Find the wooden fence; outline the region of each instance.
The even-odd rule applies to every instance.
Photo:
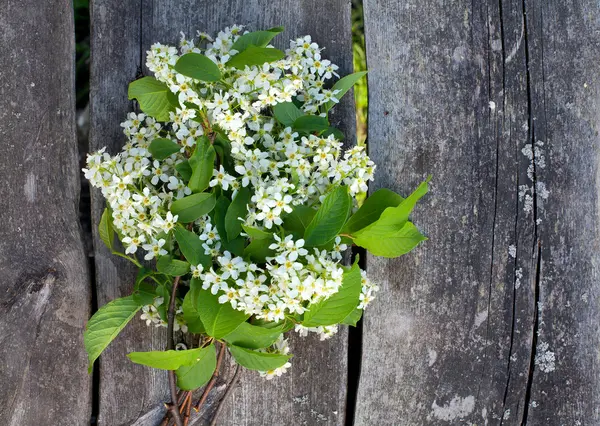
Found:
[[[600,4],[584,0],[498,0],[482,2],[429,0],[364,0],[369,96],[368,142],[371,158],[379,165],[373,189],[386,186],[405,194],[428,174],[433,174],[432,190],[413,217],[430,239],[411,254],[395,260],[367,257],[367,271],[381,286],[381,293],[366,313],[361,328],[350,333],[345,329],[330,341],[292,339],[294,366],[286,376],[268,382],[247,371],[227,404],[222,425],[447,425],[600,425],[600,136]],[[78,218],[79,174],[74,105],[74,39],[71,3],[67,0],[4,0],[0,9],[0,159],[2,207],[0,214],[0,425],[86,425],[96,413],[99,425],[159,425],[168,395],[166,374],[128,362],[126,352],[164,348],[165,333],[134,320],[101,357],[97,376],[88,376],[81,332],[95,302],[100,305],[131,292],[135,271],[105,249],[96,236],[92,263],[85,256]],[[207,1],[95,0],[92,4],[91,120],[90,151],[106,146],[114,152],[123,141],[119,124],[133,105],[127,98],[127,86],[145,67],[145,52],[154,41],[176,43],[180,32],[213,31],[237,22],[254,29],[285,25],[279,45],[294,36],[310,33],[345,74],[352,71],[349,0],[239,0]],[[349,135],[353,133],[353,105],[347,98],[334,115]],[[103,201],[99,193],[92,192],[92,221],[98,222]],[[215,406],[210,404],[192,423],[205,424]],[[219,384],[210,400],[217,400],[225,387]]]

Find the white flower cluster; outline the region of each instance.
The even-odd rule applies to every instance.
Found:
[[[243,69],[227,68],[227,62],[236,51],[231,48],[243,28],[235,25],[219,33],[215,40],[204,49],[195,45],[193,41],[182,38],[180,45],[181,54],[192,52],[202,53],[219,65],[223,74],[223,82],[212,84],[202,83],[200,90],[195,80],[178,73],[173,69],[180,55],[176,48],[155,43],[148,54],[147,65],[158,80],[166,84],[177,96],[182,106],[170,115],[176,139],[181,143],[191,147],[202,132],[199,127],[199,109],[205,116],[209,129],[215,126],[224,131],[231,142],[235,169],[239,176],[230,176],[222,166],[215,171],[211,186],[221,185],[224,190],[252,185],[254,192],[251,208],[244,222],[252,226],[261,225],[269,229],[282,223],[281,214],[291,211],[292,206],[303,204],[316,205],[333,186],[343,183],[349,187],[351,196],[366,192],[368,180],[372,180],[375,167],[361,145],[342,153],[342,144],[333,137],[301,136],[289,127],[283,127],[271,116],[263,113],[267,108],[282,102],[290,102],[294,96],[302,102],[302,110],[307,113],[319,113],[324,104],[338,101],[332,91],[324,88],[326,81],[334,76],[338,67],[327,60],[321,58],[321,48],[307,36],[291,42],[284,59]]]
[[[308,336],[309,332],[316,333],[318,334],[321,341],[325,340],[331,337],[337,333],[338,329],[337,325],[328,326],[310,327],[306,327],[300,324],[295,324],[295,331],[299,333],[300,336],[304,337]]]
[[[281,229],[283,216],[299,204],[317,208],[329,191],[340,185],[346,185],[357,209],[356,197],[364,194],[376,168],[361,145],[343,152],[342,143],[333,136],[302,136],[290,127],[285,127],[273,118],[270,107],[282,102],[298,101],[306,114],[326,115],[325,104],[338,102],[335,91],[325,88],[326,81],[337,75],[338,66],[321,57],[321,48],[308,36],[292,41],[281,60],[259,66],[246,66],[243,71],[226,65],[236,51],[231,48],[242,32],[242,26],[232,26],[219,33],[215,40],[200,32],[198,41],[182,38],[179,48],[157,44],[153,45],[147,56],[147,66],[158,81],[166,84],[181,104],[170,116],[169,123],[162,124],[143,114],[130,113],[122,126],[128,140],[121,152],[113,156],[101,150],[88,156],[85,176],[93,186],[101,189],[110,207],[113,224],[128,254],[134,254],[142,247],[147,261],[168,254],[168,235],[176,225],[178,217],[170,212],[172,202],[192,193],[178,167],[187,160],[199,136],[222,132],[230,140],[233,169],[226,170],[221,163],[214,171],[210,186],[231,192],[233,197],[241,187],[249,187],[252,195],[243,224],[273,233],[276,242],[270,247],[276,254],[263,265],[258,265],[222,249],[221,237],[208,214],[194,222],[191,229],[199,236],[205,250],[213,259],[212,267],[205,269],[200,265],[192,265],[192,276],[201,279],[205,288],[220,296],[220,303],[230,303],[234,308],[270,321],[283,320],[286,314],[302,314],[308,304],[324,299],[337,292],[342,282],[341,253],[347,247],[337,238],[332,250],[306,249],[302,239],[294,240]],[[217,64],[222,74],[221,81],[209,83],[192,79],[176,72],[174,67],[180,56],[190,52],[202,53]],[[161,161],[153,159],[149,151],[150,143],[157,138],[167,138],[181,145],[181,150]],[[149,324],[163,325],[157,309],[161,302],[157,297],[155,304],[144,307],[142,317]],[[359,309],[366,307],[378,289],[364,278]],[[317,331],[323,336],[332,335],[337,327],[328,327]],[[177,328],[184,327],[178,314]]]
[[[164,302],[164,298],[160,297],[155,297],[153,305],[146,305],[142,307],[142,313],[140,318],[145,321],[147,326],[153,324],[157,327],[167,327],[167,323],[161,317],[158,309]],[[185,333],[189,330],[183,316],[183,309],[179,306],[175,313],[174,331],[181,331]]]
[[[130,113],[127,121],[122,124],[128,140],[121,152],[112,157],[103,149],[87,156],[87,168],[83,169],[85,176],[93,186],[100,188],[112,212],[112,222],[126,248],[126,254],[134,254],[140,246],[146,251],[145,260],[167,254],[164,248],[166,235],[175,227],[178,218],[169,211],[172,200],[191,194],[191,190],[187,188],[183,180],[177,177],[174,168],[177,163],[183,161],[183,155],[178,159],[176,155],[161,162],[152,159],[148,147],[151,141],[158,137],[161,127],[155,120],[142,114]]]
[[[196,265],[193,274],[202,280],[203,289],[209,289],[214,294],[221,294],[218,300],[222,303],[231,303],[232,307],[260,319],[277,322],[284,319],[286,313],[295,314],[303,314],[308,304],[317,302],[337,292],[342,283],[343,270],[339,264],[341,253],[347,248],[338,237],[332,251],[313,249],[312,255],[304,247],[304,239],[293,241],[291,234],[284,238],[274,235],[276,242],[269,247],[278,255],[268,258],[264,268],[251,262],[246,261],[241,257],[234,257],[227,251],[217,257],[217,266],[204,273],[202,265]]]

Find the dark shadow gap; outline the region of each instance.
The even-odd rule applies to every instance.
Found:
[[[358,390],[361,370],[363,330],[363,322],[361,318],[355,327],[349,326],[348,337],[348,371],[347,394],[345,422],[345,426],[352,426],[354,423]],[[353,247],[353,257],[359,255],[359,265],[363,270],[366,265],[366,251],[358,247]]]
[[[89,118],[90,52],[90,19],[89,0],[73,0],[75,39],[75,76],[77,131],[80,169],[85,167],[85,161],[89,146]],[[89,280],[91,285],[90,292],[91,315],[95,313],[98,308],[94,251],[93,247],[92,214],[90,187],[82,172],[80,172],[80,182],[79,215],[81,232],[84,248],[88,261]],[[99,388],[100,374],[98,361],[96,361],[93,368],[92,377],[92,401],[90,425],[98,425],[99,403]]]
[[[361,319],[355,327],[349,326],[348,337],[348,374],[345,417],[345,425],[350,426],[354,424],[359,383],[361,370],[363,335],[363,323]],[[352,0],[352,36],[354,72],[365,71],[367,67],[366,62],[366,50],[364,32],[364,23],[363,4],[362,0]],[[368,90],[365,78],[354,87],[354,94],[356,113],[356,125],[357,131],[356,140],[359,145],[366,144],[367,134],[367,120]],[[353,262],[358,255],[360,269],[366,269],[366,250],[359,247],[352,247]]]

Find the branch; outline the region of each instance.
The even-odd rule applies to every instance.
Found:
[[[209,426],[216,426],[218,417],[224,406],[224,403],[234,388],[239,378],[241,371],[241,365],[237,364],[235,373],[230,383],[229,384],[227,389],[216,410],[212,420]]]
[[[192,391],[186,391],[185,393],[185,397],[182,404],[180,404],[179,410],[180,414],[183,414],[184,411],[189,402],[191,402],[192,395]]]
[[[177,288],[179,283],[180,277],[176,277],[173,282],[171,296],[168,311],[167,342],[167,350],[173,350],[174,348],[173,332],[175,317],[175,304],[177,292]],[[168,407],[172,417],[174,419],[176,426],[184,426],[179,412],[179,408],[175,373],[173,370],[169,370],[168,374],[171,399],[171,403]]]
[[[191,391],[190,394],[189,392],[190,398],[187,405],[184,417],[184,426],[187,426],[190,419],[190,417],[191,409],[193,405],[192,396],[193,396]]]
[[[220,366],[225,352],[225,344],[221,344],[216,365],[215,370],[200,399],[195,407],[196,412],[199,412],[201,407],[207,399],[208,395],[214,386],[219,375]]]

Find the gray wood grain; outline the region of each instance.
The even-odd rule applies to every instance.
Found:
[[[536,168],[537,181],[545,183],[550,193],[547,201],[538,210],[538,217],[542,220],[535,232],[539,235],[541,259],[537,290],[539,297],[536,327],[537,340],[534,355],[539,361],[533,370],[527,421],[529,425],[570,424],[600,424],[600,304],[600,203],[599,162],[600,150],[599,126],[600,96],[600,39],[599,5],[584,1],[554,2],[550,3],[527,1],[527,22],[530,56],[529,65],[533,139],[538,145],[542,142],[547,166]]]
[[[599,145],[597,126],[599,58],[597,6],[584,2],[475,2],[409,1],[365,1],[365,25],[369,70],[369,144],[371,156],[379,165],[375,187],[389,187],[406,194],[431,172],[433,176],[432,190],[414,214],[414,220],[431,239],[413,253],[395,261],[369,257],[366,264],[371,277],[381,283],[382,293],[365,314],[362,367],[355,424],[536,424],[545,425],[599,423],[598,294],[599,229],[597,172]],[[532,144],[537,147],[532,158],[526,155]]]
[[[133,106],[127,99],[127,87],[141,68],[140,42],[141,38],[141,8],[139,0],[126,2],[97,0],[92,3],[91,14],[91,38],[90,127],[90,150],[96,150],[106,146],[109,153],[119,152],[124,140],[120,125]],[[134,351],[164,350],[166,346],[166,333],[164,329],[150,328],[137,315],[101,356],[99,361],[100,375],[99,415],[98,424],[104,426],[140,424],[158,424],[164,413],[164,409],[159,403],[167,401],[168,392],[166,372],[131,363],[125,354]],[[111,254],[98,237],[97,228],[105,203],[100,192],[92,189],[92,214],[94,235],[96,282],[98,305],[102,306],[113,299],[131,294],[137,269],[125,260]]]
[[[79,170],[75,122],[74,79],[74,36],[72,2],[65,0],[43,2],[3,1],[0,11],[0,128],[0,159],[2,208],[0,212],[0,375],[0,423],[7,425],[89,424],[91,412],[91,376],[87,375],[86,358],[83,343],[83,329],[91,309],[88,263],[82,244],[78,215],[79,187]]]
[[[343,74],[352,72],[350,21],[350,3],[342,0],[329,1],[326,6],[316,0],[266,2],[261,0],[217,2],[199,1],[137,1],[95,0],[92,7],[92,78],[91,109],[91,150],[108,145],[113,153],[122,143],[119,124],[132,105],[126,98],[127,84],[135,78],[139,66],[145,62],[145,52],[153,42],[176,43],[182,30],[190,37],[198,30],[214,32],[234,23],[246,25],[252,30],[284,25],[286,30],[275,43],[283,48],[291,37],[308,34],[326,49],[324,55],[339,65]],[[342,330],[338,336],[326,343],[314,338],[303,339],[292,338],[291,346],[295,356],[292,369],[287,375],[272,381],[261,379],[256,373],[246,372],[222,416],[222,424],[248,425],[277,424],[344,424],[347,372],[347,330]],[[137,318],[100,359],[101,372],[100,425],[134,424],[155,425],[162,416],[161,402],[166,401],[166,378],[145,368],[131,365],[124,354],[132,350],[164,349],[164,336],[145,327]],[[96,239],[96,263],[99,304],[129,293],[132,287],[133,271],[106,251]],[[348,140],[352,143],[355,127],[352,101],[349,95],[336,110],[333,121],[349,135]],[[208,404],[207,409],[192,421],[199,425],[210,418],[215,404]],[[95,223],[100,219],[102,201],[99,193],[94,193]],[[213,403],[224,390],[224,386],[217,386]]]

